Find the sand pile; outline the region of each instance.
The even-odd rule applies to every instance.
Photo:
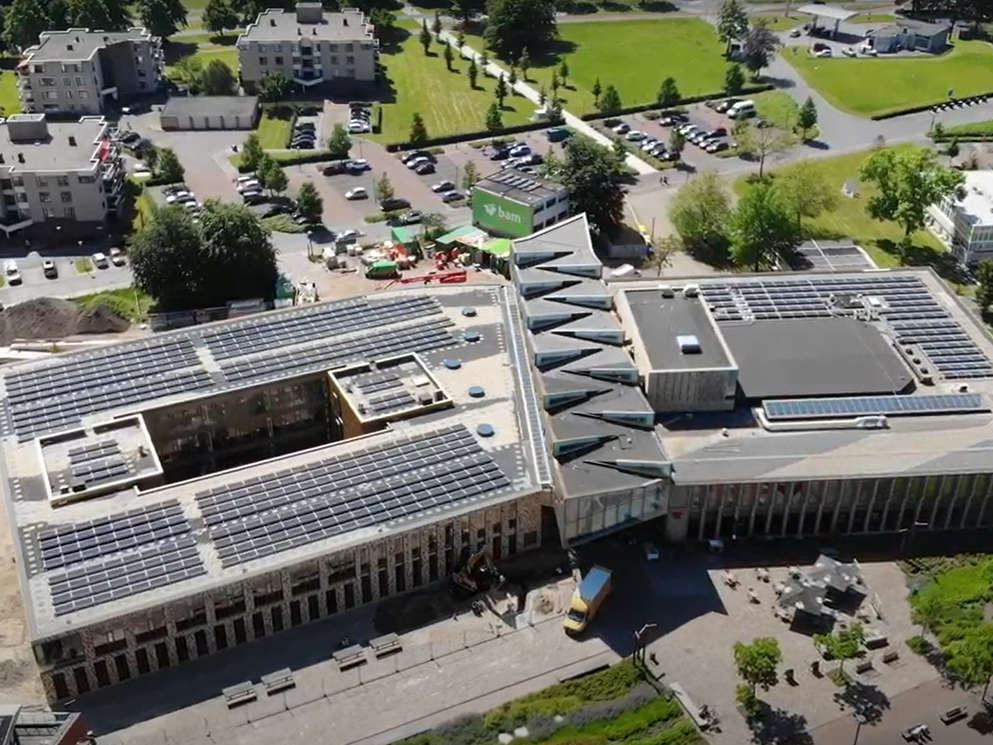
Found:
[[[68,300],[52,298],[37,298],[4,308],[0,313],[0,346],[7,346],[17,339],[56,340],[80,334],[121,333],[129,327],[129,322],[108,305],[100,303],[87,308]]]

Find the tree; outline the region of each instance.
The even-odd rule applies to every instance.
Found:
[[[323,213],[323,201],[312,181],[307,180],[301,185],[296,202],[296,208],[299,213],[306,216],[315,222],[319,221]]]
[[[810,131],[817,125],[818,119],[818,114],[816,106],[811,97],[808,97],[801,106],[798,112],[796,126],[800,130],[802,140],[806,143]]]
[[[608,84],[599,98],[598,108],[603,113],[609,115],[615,114],[621,110],[623,105],[619,93],[613,85]]]
[[[393,198],[395,194],[394,188],[386,172],[384,172],[380,178],[375,180],[373,185],[375,198],[379,203]]]
[[[428,132],[424,121],[421,115],[415,112],[412,118],[409,139],[411,143],[417,145],[425,142],[428,138]]]
[[[531,56],[528,52],[527,47],[523,47],[525,51],[521,52],[521,56],[517,58],[517,65],[521,70],[521,78],[525,83],[528,82],[528,72],[531,68]]]
[[[671,265],[673,255],[681,249],[681,243],[677,235],[669,235],[651,239],[650,251],[643,265],[647,268],[653,268],[657,271],[657,276],[661,277],[663,270],[667,267]]]
[[[541,85],[539,89],[538,103],[540,107],[544,107],[547,100],[547,93],[544,85]]]
[[[594,96],[594,105],[599,107],[599,100],[602,93],[602,87],[599,78],[596,78],[592,87],[591,86],[591,91]]]
[[[249,171],[256,171],[265,153],[262,147],[257,133],[253,132],[248,135],[242,147],[241,154],[241,163],[244,168]]]
[[[474,162],[470,160],[464,166],[462,182],[462,186],[465,191],[470,191],[479,179],[479,174],[476,166]]]
[[[443,45],[443,57],[446,67],[449,72],[453,71],[453,66],[454,54],[450,43],[446,41]]]
[[[340,123],[335,123],[332,134],[327,143],[328,150],[332,158],[339,159],[343,159],[348,157],[351,147],[351,138],[345,126]]]
[[[685,137],[677,128],[673,128],[670,134],[668,146],[670,151],[671,151],[681,158],[681,155],[685,147],[686,141]]]
[[[369,22],[373,26],[375,37],[380,40],[387,39],[391,37],[396,25],[396,14],[389,9],[376,7],[378,8],[372,8],[369,14]]]
[[[976,293],[976,301],[979,306],[981,312],[985,314],[988,309],[993,302],[993,260],[989,259],[984,259],[978,263],[975,275],[978,286]]]
[[[559,77],[561,80],[562,87],[569,88],[568,84],[568,80],[570,75],[570,69],[566,60],[564,58],[560,65],[558,73]]]
[[[510,68],[509,73],[507,80],[507,85],[509,83],[510,95],[514,95],[516,87],[518,80],[515,66],[511,64]],[[502,81],[503,77],[501,74],[500,78]]]
[[[742,47],[742,58],[746,67],[756,76],[768,65],[770,60],[776,53],[780,45],[780,41],[778,37],[763,20],[759,20],[747,31]]]
[[[768,181],[761,181],[749,187],[739,202],[729,224],[730,251],[732,258],[738,266],[749,266],[757,273],[763,265],[771,265],[776,254],[784,254],[794,248],[799,242],[799,231],[788,208],[779,197],[778,193]]]
[[[465,41],[466,41],[464,32],[460,29],[457,34],[455,47],[461,52],[465,45]]]
[[[119,31],[127,28],[131,25],[130,12],[130,5],[122,0],[66,0],[66,20],[73,28],[84,28],[111,31]]]
[[[172,206],[159,209],[132,238],[128,259],[138,287],[157,298],[159,307],[167,312],[221,306],[231,301],[259,298],[267,301],[273,297],[278,273],[275,252],[266,229],[251,211],[242,206],[207,200],[196,225],[186,210]]]
[[[187,11],[181,0],[140,0],[137,5],[138,15],[142,25],[155,36],[164,37],[172,36],[181,27],[187,24]]]
[[[422,23],[421,29],[419,33],[419,41],[423,49],[425,55],[428,55],[429,53],[433,38],[427,26],[426,18]]]
[[[972,686],[985,685],[981,699],[985,700],[993,670],[993,624],[983,623],[969,629],[963,637],[949,645],[949,666],[966,685]]]
[[[757,637],[749,644],[738,642],[734,644],[733,653],[737,673],[750,688],[752,693],[759,687],[766,692],[778,682],[777,675],[777,668],[782,660],[782,653],[777,640],[771,637]]]
[[[291,85],[289,80],[283,72],[279,71],[275,71],[265,75],[260,82],[260,98],[265,101],[270,102],[284,100],[288,98],[291,91]]]
[[[475,58],[474,57],[470,59],[469,66],[467,70],[467,76],[470,83],[470,89],[476,90],[479,71]]]
[[[452,0],[452,12],[462,21],[463,25],[467,24],[472,21],[475,17],[485,12],[486,6],[485,0]]]
[[[764,168],[767,158],[780,154],[792,145],[795,140],[794,136],[772,127],[761,127],[748,125],[739,129],[735,136],[739,153],[751,156],[759,161],[759,171],[758,175],[760,179],[764,177]]]
[[[678,103],[681,98],[675,79],[671,77],[667,77],[661,82],[660,87],[657,93],[657,102],[664,107],[670,107]]]
[[[238,15],[228,0],[208,0],[203,12],[202,19],[205,27],[210,31],[217,34],[223,34],[224,30],[236,28],[239,23]]]
[[[623,221],[624,209],[623,170],[614,154],[610,149],[585,138],[573,138],[560,171],[561,182],[570,190],[572,207],[575,213],[586,212],[592,232],[607,236],[615,236]]]
[[[519,57],[527,50],[546,50],[557,37],[556,12],[556,0],[487,0],[487,16],[486,41],[488,46],[504,59],[509,61]]]
[[[625,141],[620,137],[613,137],[612,142],[611,149],[618,164],[622,166],[625,164],[629,153]]]
[[[947,611],[947,607],[938,593],[926,590],[913,597],[913,620],[921,624],[921,631],[919,635],[923,636],[926,632],[935,628]]]
[[[860,173],[863,179],[875,185],[878,191],[870,197],[867,203],[868,214],[876,220],[894,220],[904,229],[904,243],[908,242],[912,233],[924,227],[928,208],[946,198],[960,195],[964,178],[961,172],[938,163],[936,152],[928,148],[918,147],[905,149],[879,149],[873,152],[861,166]]]
[[[228,96],[237,94],[238,82],[231,68],[222,59],[212,59],[206,66],[201,73],[198,86],[201,92],[206,95]]]
[[[669,217],[683,244],[690,252],[707,257],[714,263],[721,264],[726,263],[728,258],[727,250],[728,244],[727,228],[732,214],[731,197],[721,177],[715,171],[706,171],[679,189],[670,204]]]
[[[725,0],[719,11],[716,25],[719,39],[726,44],[725,55],[729,55],[732,41],[739,39],[748,31],[748,14],[738,0]]]
[[[562,99],[554,98],[546,105],[546,116],[548,121],[558,123],[563,121],[563,110],[561,100]]]
[[[508,87],[504,77],[501,73],[497,81],[494,92],[495,97],[501,109],[508,94]],[[514,73],[512,69],[510,73]]]
[[[421,224],[425,233],[433,237],[441,236],[448,231],[448,224],[445,216],[437,212],[426,212],[422,215]]]
[[[801,230],[803,218],[815,218],[819,215],[834,208],[838,198],[835,187],[824,175],[823,171],[809,160],[800,160],[776,172],[773,183],[780,199],[795,217],[797,232]]]
[[[813,641],[823,647],[828,654],[839,661],[839,669],[843,671],[845,661],[858,657],[862,652],[862,645],[864,641],[864,627],[861,622],[855,621],[834,633],[815,635]]]
[[[484,78],[489,77],[489,71],[490,59],[485,49],[479,54],[479,67],[482,74]]]
[[[436,37],[441,34],[443,27],[439,11],[436,11],[434,17],[432,24],[432,31]]]
[[[745,83],[745,77],[739,64],[733,64],[728,66],[726,72],[724,86],[725,92],[729,95],[735,95],[741,91]]]
[[[38,43],[40,34],[52,28],[49,15],[46,11],[46,5],[35,0],[15,0],[7,7],[4,16],[3,40],[8,49],[15,50],[21,50]]]
[[[485,125],[487,130],[492,132],[502,129],[503,125],[502,118],[502,110],[498,103],[494,101],[487,110],[485,118]]]
[[[174,151],[170,148],[161,148],[159,150],[156,167],[156,175],[161,182],[170,183],[178,183],[184,181],[185,170]]]
[[[257,170],[257,177],[264,188],[269,189],[272,194],[280,194],[286,191],[288,184],[288,179],[283,169],[277,161],[267,154],[263,156]]]

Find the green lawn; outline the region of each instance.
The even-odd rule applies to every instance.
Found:
[[[119,314],[133,322],[139,322],[145,319],[150,309],[155,303],[154,299],[139,289],[133,287],[106,291],[71,298],[85,308],[89,309],[101,304],[109,306]]]
[[[468,60],[455,58],[452,72],[447,71],[439,43],[432,44],[430,55],[425,55],[415,32],[395,45],[383,46],[380,61],[386,69],[387,84],[392,91],[381,101],[382,119],[382,132],[370,136],[375,140],[387,142],[408,140],[413,115],[418,112],[424,120],[429,136],[433,137],[484,130],[486,111],[494,99],[495,80],[479,75],[476,90],[471,89],[467,75]],[[504,102],[503,125],[524,124],[534,111],[536,106],[520,97],[509,97]]]
[[[17,76],[15,71],[11,69],[4,69],[0,74],[0,115],[7,116],[20,112],[22,108],[19,92],[17,86]]]
[[[750,97],[755,103],[758,116],[769,122],[777,128],[784,130],[788,132],[793,130],[799,113],[799,107],[793,98],[783,91],[773,90],[752,95]]]
[[[867,58],[839,58],[821,59],[813,57],[804,47],[791,47],[782,52],[786,58],[810,84],[817,89],[836,107],[854,113],[867,116],[946,100],[950,88],[954,89],[956,96],[968,96],[990,91],[993,87],[993,46],[984,41],[957,41],[953,50],[939,57]]]
[[[168,41],[163,46],[166,65],[164,73],[168,78],[177,76],[177,66],[184,60],[196,58],[204,66],[214,59],[220,59],[226,63],[237,76],[239,68],[238,52],[234,46],[235,36],[224,37],[223,41],[228,42],[220,44],[210,39],[221,40],[210,34],[203,34],[186,37],[178,37],[179,41]]]
[[[867,215],[864,207],[868,198],[872,193],[872,187],[859,180],[859,169],[869,152],[861,152],[830,158],[811,160],[809,167],[817,169],[822,173],[824,179],[835,188],[839,196],[835,209],[803,224],[806,238],[837,239],[850,238],[863,247],[879,266],[900,266],[901,259],[894,249],[895,244],[904,237],[902,229],[896,223],[876,221]],[[913,246],[907,253],[907,263],[918,264],[940,264],[945,250],[939,241],[928,232],[921,230],[913,236]],[[859,185],[859,196],[855,198],[844,197],[843,188],[847,180],[855,180]],[[747,187],[746,175],[735,181],[734,190],[740,195]]]
[[[597,78],[604,87],[610,83],[616,87],[625,106],[654,102],[661,80],[671,75],[676,80],[680,93],[688,97],[722,90],[727,63],[722,55],[724,49],[710,24],[695,18],[672,18],[659,20],[577,23],[562,24],[559,28],[560,40],[558,54],[541,61],[544,65],[531,70],[528,76],[539,84],[547,85],[564,57],[571,71],[569,83],[578,90],[560,90],[565,108],[578,115],[594,111],[591,89]]]
[[[286,149],[292,132],[293,120],[292,116],[281,116],[276,112],[270,109],[264,112],[259,121],[257,128],[257,132],[262,148],[267,150],[272,149]]]
[[[944,135],[959,136],[966,140],[969,137],[975,137],[986,138],[993,137],[993,120],[984,120],[982,121],[942,127]]]
[[[749,16],[749,20],[754,24],[758,21],[764,21],[769,28],[774,31],[782,31],[790,29],[803,24],[805,21],[806,17],[792,16],[785,16],[781,14],[775,15],[757,15]]]

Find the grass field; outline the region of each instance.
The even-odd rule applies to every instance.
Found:
[[[946,100],[949,88],[954,90],[956,96],[968,96],[990,91],[993,87],[993,46],[983,41],[957,41],[954,49],[939,57],[867,58],[852,59],[844,58],[817,59],[801,47],[791,47],[783,52],[785,57],[811,85],[836,107],[857,114],[868,116]]]
[[[805,17],[793,16],[785,16],[781,14],[775,15],[756,15],[748,17],[752,24],[762,20],[772,31],[782,31],[790,29],[805,23]]]
[[[494,99],[495,80],[478,75],[476,90],[471,89],[466,73],[469,63],[464,59],[454,59],[452,72],[447,71],[439,44],[433,44],[430,55],[425,55],[415,32],[398,43],[381,49],[380,62],[384,65],[391,92],[382,99],[382,131],[370,137],[375,140],[390,142],[408,140],[413,114],[420,113],[430,137],[484,130],[486,111]],[[524,124],[536,107],[521,97],[509,97],[504,102],[503,125]]]
[[[835,239],[850,238],[863,247],[879,266],[899,266],[902,262],[894,246],[903,236],[903,230],[895,223],[874,220],[865,213],[865,205],[873,187],[862,183],[859,177],[859,169],[869,152],[861,152],[847,155],[810,161],[809,167],[817,169],[839,195],[835,209],[812,220],[804,220],[805,237],[815,239]],[[908,264],[942,264],[947,254],[938,240],[926,230],[913,235],[913,246],[906,254]],[[854,199],[843,195],[843,186],[848,179],[859,183],[859,196]],[[742,194],[748,185],[744,176],[735,181],[735,193]]]
[[[285,149],[289,142],[292,129],[293,119],[290,115],[281,117],[271,110],[266,110],[260,118],[257,129],[258,138],[263,149]]]
[[[529,76],[538,85],[548,83],[564,57],[571,71],[569,83],[578,90],[560,90],[565,108],[578,115],[594,111],[591,89],[597,78],[604,87],[611,83],[616,87],[625,106],[654,102],[661,80],[672,75],[683,97],[722,90],[727,63],[722,56],[723,47],[710,24],[700,19],[686,18],[671,18],[659,20],[578,23],[562,24],[559,28],[560,39],[557,54],[530,71]]]
[[[5,69],[0,74],[0,112],[4,116],[8,116],[12,114],[19,113],[22,109],[19,93],[17,86],[17,75],[13,70]]]
[[[220,59],[226,63],[237,76],[239,68],[238,51],[233,45],[236,40],[236,36],[229,36],[222,39],[227,43],[217,43],[222,38],[207,34],[199,34],[185,37],[178,37],[181,41],[168,41],[163,46],[166,66],[164,72],[167,77],[174,77],[178,74],[176,67],[184,60],[196,58],[204,67],[214,59]]]
[[[71,299],[88,309],[103,303],[112,308],[120,315],[134,322],[145,320],[149,311],[155,303],[154,299],[138,288],[131,287],[122,289],[111,290],[75,297]]]
[[[960,136],[965,139],[971,136],[973,137],[988,138],[993,137],[993,120],[983,120],[985,121],[974,122],[950,126],[943,126],[943,132],[945,135]]]

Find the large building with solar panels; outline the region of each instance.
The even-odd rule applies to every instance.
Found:
[[[0,370],[0,437],[5,501],[13,527],[31,640],[49,698],[66,699],[443,580],[471,554],[485,548],[497,560],[544,543],[578,544],[651,519],[671,541],[960,529],[993,526],[993,362],[992,339],[930,270],[852,270],[842,263],[809,271],[665,281],[605,281],[583,214],[514,241],[511,287],[472,285],[394,291],[207,325]]]

